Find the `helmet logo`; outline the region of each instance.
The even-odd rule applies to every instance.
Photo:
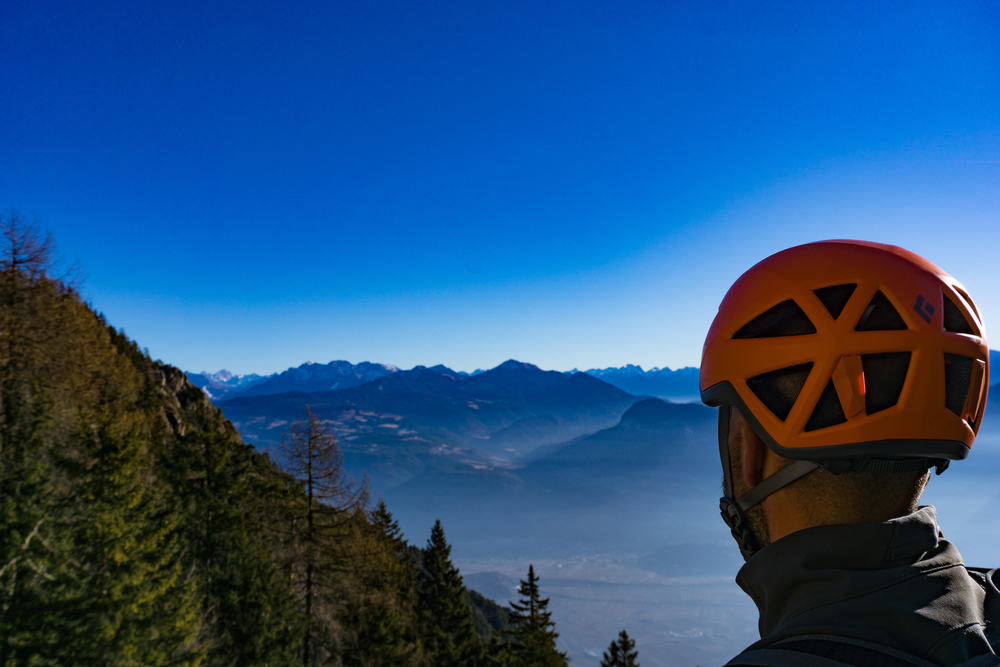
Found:
[[[922,295],[918,295],[916,302],[914,306],[914,310],[928,323],[930,323],[931,319],[935,312],[935,308],[931,305],[929,301],[926,301]]]

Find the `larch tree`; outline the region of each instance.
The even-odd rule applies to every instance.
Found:
[[[293,422],[281,448],[285,470],[304,490],[303,502],[291,512],[291,525],[297,548],[306,629],[301,648],[302,663],[308,666],[316,663],[319,649],[327,653],[335,653],[332,628],[316,626],[319,618],[328,620],[336,614],[326,611],[319,615],[319,606],[325,603],[326,594],[337,586],[336,575],[347,567],[348,555],[343,547],[351,533],[355,510],[365,507],[368,496],[367,480],[359,485],[349,478],[343,467],[343,457],[333,433],[308,407],[306,420]]]

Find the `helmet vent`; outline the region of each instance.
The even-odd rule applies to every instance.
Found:
[[[765,406],[780,419],[784,421],[790,412],[811,370],[813,363],[807,363],[766,373],[749,378],[746,383],[750,389]]]
[[[950,332],[974,335],[975,332],[956,304],[948,297],[944,295],[944,330]]]
[[[856,331],[871,331],[906,330],[908,327],[896,309],[881,291],[877,291],[865,311],[856,327]]]
[[[865,391],[866,413],[870,415],[891,407],[897,404],[905,382],[911,358],[911,352],[885,353],[862,355],[862,364],[865,380]]]
[[[809,419],[804,430],[808,432],[840,424],[847,421],[833,382],[831,379],[822,393],[815,409]]]
[[[961,289],[957,287],[953,286],[956,292],[960,295],[970,308],[977,318],[981,320],[981,316],[978,311],[974,303],[967,293]]]
[[[814,292],[835,320],[839,317],[844,308],[857,287],[857,284],[846,284],[832,286],[815,290]]]
[[[945,353],[944,357],[945,369],[945,404],[948,409],[957,415],[961,415],[968,396],[972,375],[974,359],[965,356]]]
[[[812,323],[798,305],[792,300],[786,300],[761,314],[739,329],[732,338],[737,339],[776,337],[815,334],[816,330]]]

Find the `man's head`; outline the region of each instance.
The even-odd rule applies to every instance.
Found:
[[[834,475],[821,467],[777,491],[745,512],[749,527],[760,548],[797,530],[813,526],[826,525],[882,522],[917,510],[919,498],[930,476],[929,470],[904,473],[850,472]],[[729,425],[728,445],[733,473],[734,497],[742,496],[767,477],[794,462],[771,451],[735,409]]]
[[[975,437],[986,399],[988,350],[979,313],[963,287],[938,267],[898,247],[854,241],[835,241],[804,245],[777,253],[747,271],[728,292],[706,339],[701,366],[702,401],[720,408],[720,451],[726,480],[722,511],[747,558],[769,541],[810,525],[880,521],[912,511],[926,481],[927,467],[965,458]]]

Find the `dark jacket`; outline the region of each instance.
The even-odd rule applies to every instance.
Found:
[[[924,506],[909,515],[883,523],[815,527],[790,534],[756,553],[738,573],[737,583],[756,603],[760,612],[759,628],[762,639],[748,648],[764,648],[786,638],[807,635],[831,635],[878,643],[942,665],[951,665],[991,651],[990,644],[1000,648],[1000,595],[995,586],[1000,577],[983,570],[966,568],[956,547],[942,537],[933,506]]]

